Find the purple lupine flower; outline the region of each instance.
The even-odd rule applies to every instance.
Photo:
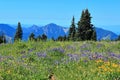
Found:
[[[103,55],[97,55],[97,59],[102,59],[103,57]]]
[[[77,54],[67,54],[67,56],[68,56],[70,61],[79,61],[80,60],[80,56]]]
[[[120,55],[117,55],[117,54],[113,57],[111,57],[117,60],[119,60],[120,59]]]
[[[67,54],[67,56],[72,57],[72,54]]]
[[[34,51],[36,49],[34,48],[30,48],[32,49],[28,49],[29,54],[30,53]]]
[[[102,53],[95,52],[93,55],[96,59],[102,59],[103,57]]]
[[[22,58],[27,58],[27,55],[23,55],[23,56],[20,57]]]
[[[103,59],[104,61],[108,61],[108,57],[105,57],[104,55]]]
[[[104,46],[104,44],[97,44],[97,48],[100,48]]]
[[[73,49],[73,47],[69,45],[68,47],[67,45],[67,49]]]
[[[97,54],[89,54],[88,56],[89,60],[96,60],[97,58]]]
[[[75,46],[69,46],[71,45],[67,46],[67,49],[70,50],[74,50],[75,51],[76,50]]]
[[[81,48],[85,48],[90,47],[90,44],[83,44],[83,45],[79,47]]]
[[[116,57],[116,54],[114,53],[110,53],[108,54],[112,57]]]
[[[87,57],[87,54],[84,53],[80,55],[83,57]]]
[[[85,63],[89,61],[88,60],[84,60]]]
[[[82,46],[79,47],[81,48],[86,48],[86,45],[82,45]]]
[[[60,48],[53,48],[52,51],[57,51],[61,53],[64,53],[65,52],[64,49]]]
[[[89,60],[93,60],[95,59],[91,56],[89,56]]]
[[[110,58],[119,59],[120,59],[120,55],[118,55],[114,53],[108,53],[108,55]]]
[[[45,53],[39,52],[37,52],[36,54],[37,56],[42,58],[42,57],[44,58],[48,55],[44,52]]]
[[[90,53],[90,50],[84,50],[84,53]]]
[[[80,53],[85,54],[87,53],[88,54],[92,51],[89,50],[80,50]]]
[[[119,60],[120,58],[120,54],[116,57],[118,57]]]

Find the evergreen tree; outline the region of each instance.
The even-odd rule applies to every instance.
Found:
[[[20,22],[18,22],[18,27],[17,27],[14,39],[14,41],[18,40],[22,40],[22,37],[23,33],[22,28]]]
[[[93,33],[91,39],[91,40],[96,41],[97,41],[97,35],[95,30],[94,28]]]
[[[42,36],[42,40],[45,41],[47,40],[47,37],[44,33]]]
[[[82,11],[81,17],[79,22],[78,20],[78,26],[76,35],[77,39],[78,40],[82,40],[83,36],[81,35],[83,35],[81,23],[83,21],[84,11]]]
[[[0,45],[2,43],[6,43],[6,38],[3,32],[0,36]]]
[[[29,40],[35,40],[35,34],[33,33],[31,33],[29,37]]]
[[[96,33],[94,27],[93,29],[93,24],[91,24],[91,18],[92,18],[88,10],[88,9],[82,11],[80,22],[79,20],[78,24],[78,28],[77,33],[78,40],[96,40]]]
[[[67,41],[67,36],[66,35],[63,37],[63,41]]]
[[[69,30],[68,39],[71,40],[72,28],[70,26]]]
[[[117,41],[120,41],[120,34],[117,39]]]
[[[59,36],[57,40],[58,41],[63,41],[63,37],[61,36]]]
[[[69,35],[68,36],[69,40],[75,40],[76,29],[75,24],[75,20],[74,15],[72,21],[70,28],[69,29]]]

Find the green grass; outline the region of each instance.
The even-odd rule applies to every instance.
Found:
[[[43,42],[33,42],[27,41],[29,42],[17,42],[13,44],[1,44],[0,47],[0,80],[49,80],[48,78],[53,72],[56,79],[57,80],[120,80],[120,42],[104,42],[106,41],[98,42],[87,41],[81,42],[55,42],[51,41]]]

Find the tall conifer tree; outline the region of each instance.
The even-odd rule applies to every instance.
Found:
[[[88,9],[84,10],[83,9],[81,16],[79,23],[78,21],[78,25],[77,34],[78,40],[96,40],[96,32],[93,26],[93,24],[91,24],[91,18],[92,18],[88,10]]]
[[[69,35],[68,36],[69,40],[75,40],[76,29],[75,24],[75,20],[74,16],[73,16],[71,25],[69,29]]]
[[[33,33],[31,33],[29,37],[29,40],[35,40],[35,34]]]
[[[14,41],[18,40],[22,40],[22,37],[23,33],[22,28],[20,22],[18,22],[18,27],[17,27],[14,39]]]
[[[6,43],[6,38],[3,32],[0,34],[0,45],[2,43]]]
[[[44,34],[42,34],[42,40],[45,41],[47,40],[47,36]]]

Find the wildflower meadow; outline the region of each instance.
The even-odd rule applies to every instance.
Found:
[[[120,42],[104,41],[98,41],[94,42],[94,41],[69,42],[65,41],[63,42],[47,41],[45,42],[41,41],[39,42],[30,41],[26,42],[17,42],[13,44],[1,44],[0,47],[0,80],[50,80],[48,79],[53,80],[120,80]],[[50,79],[50,75],[54,76],[54,79]]]

